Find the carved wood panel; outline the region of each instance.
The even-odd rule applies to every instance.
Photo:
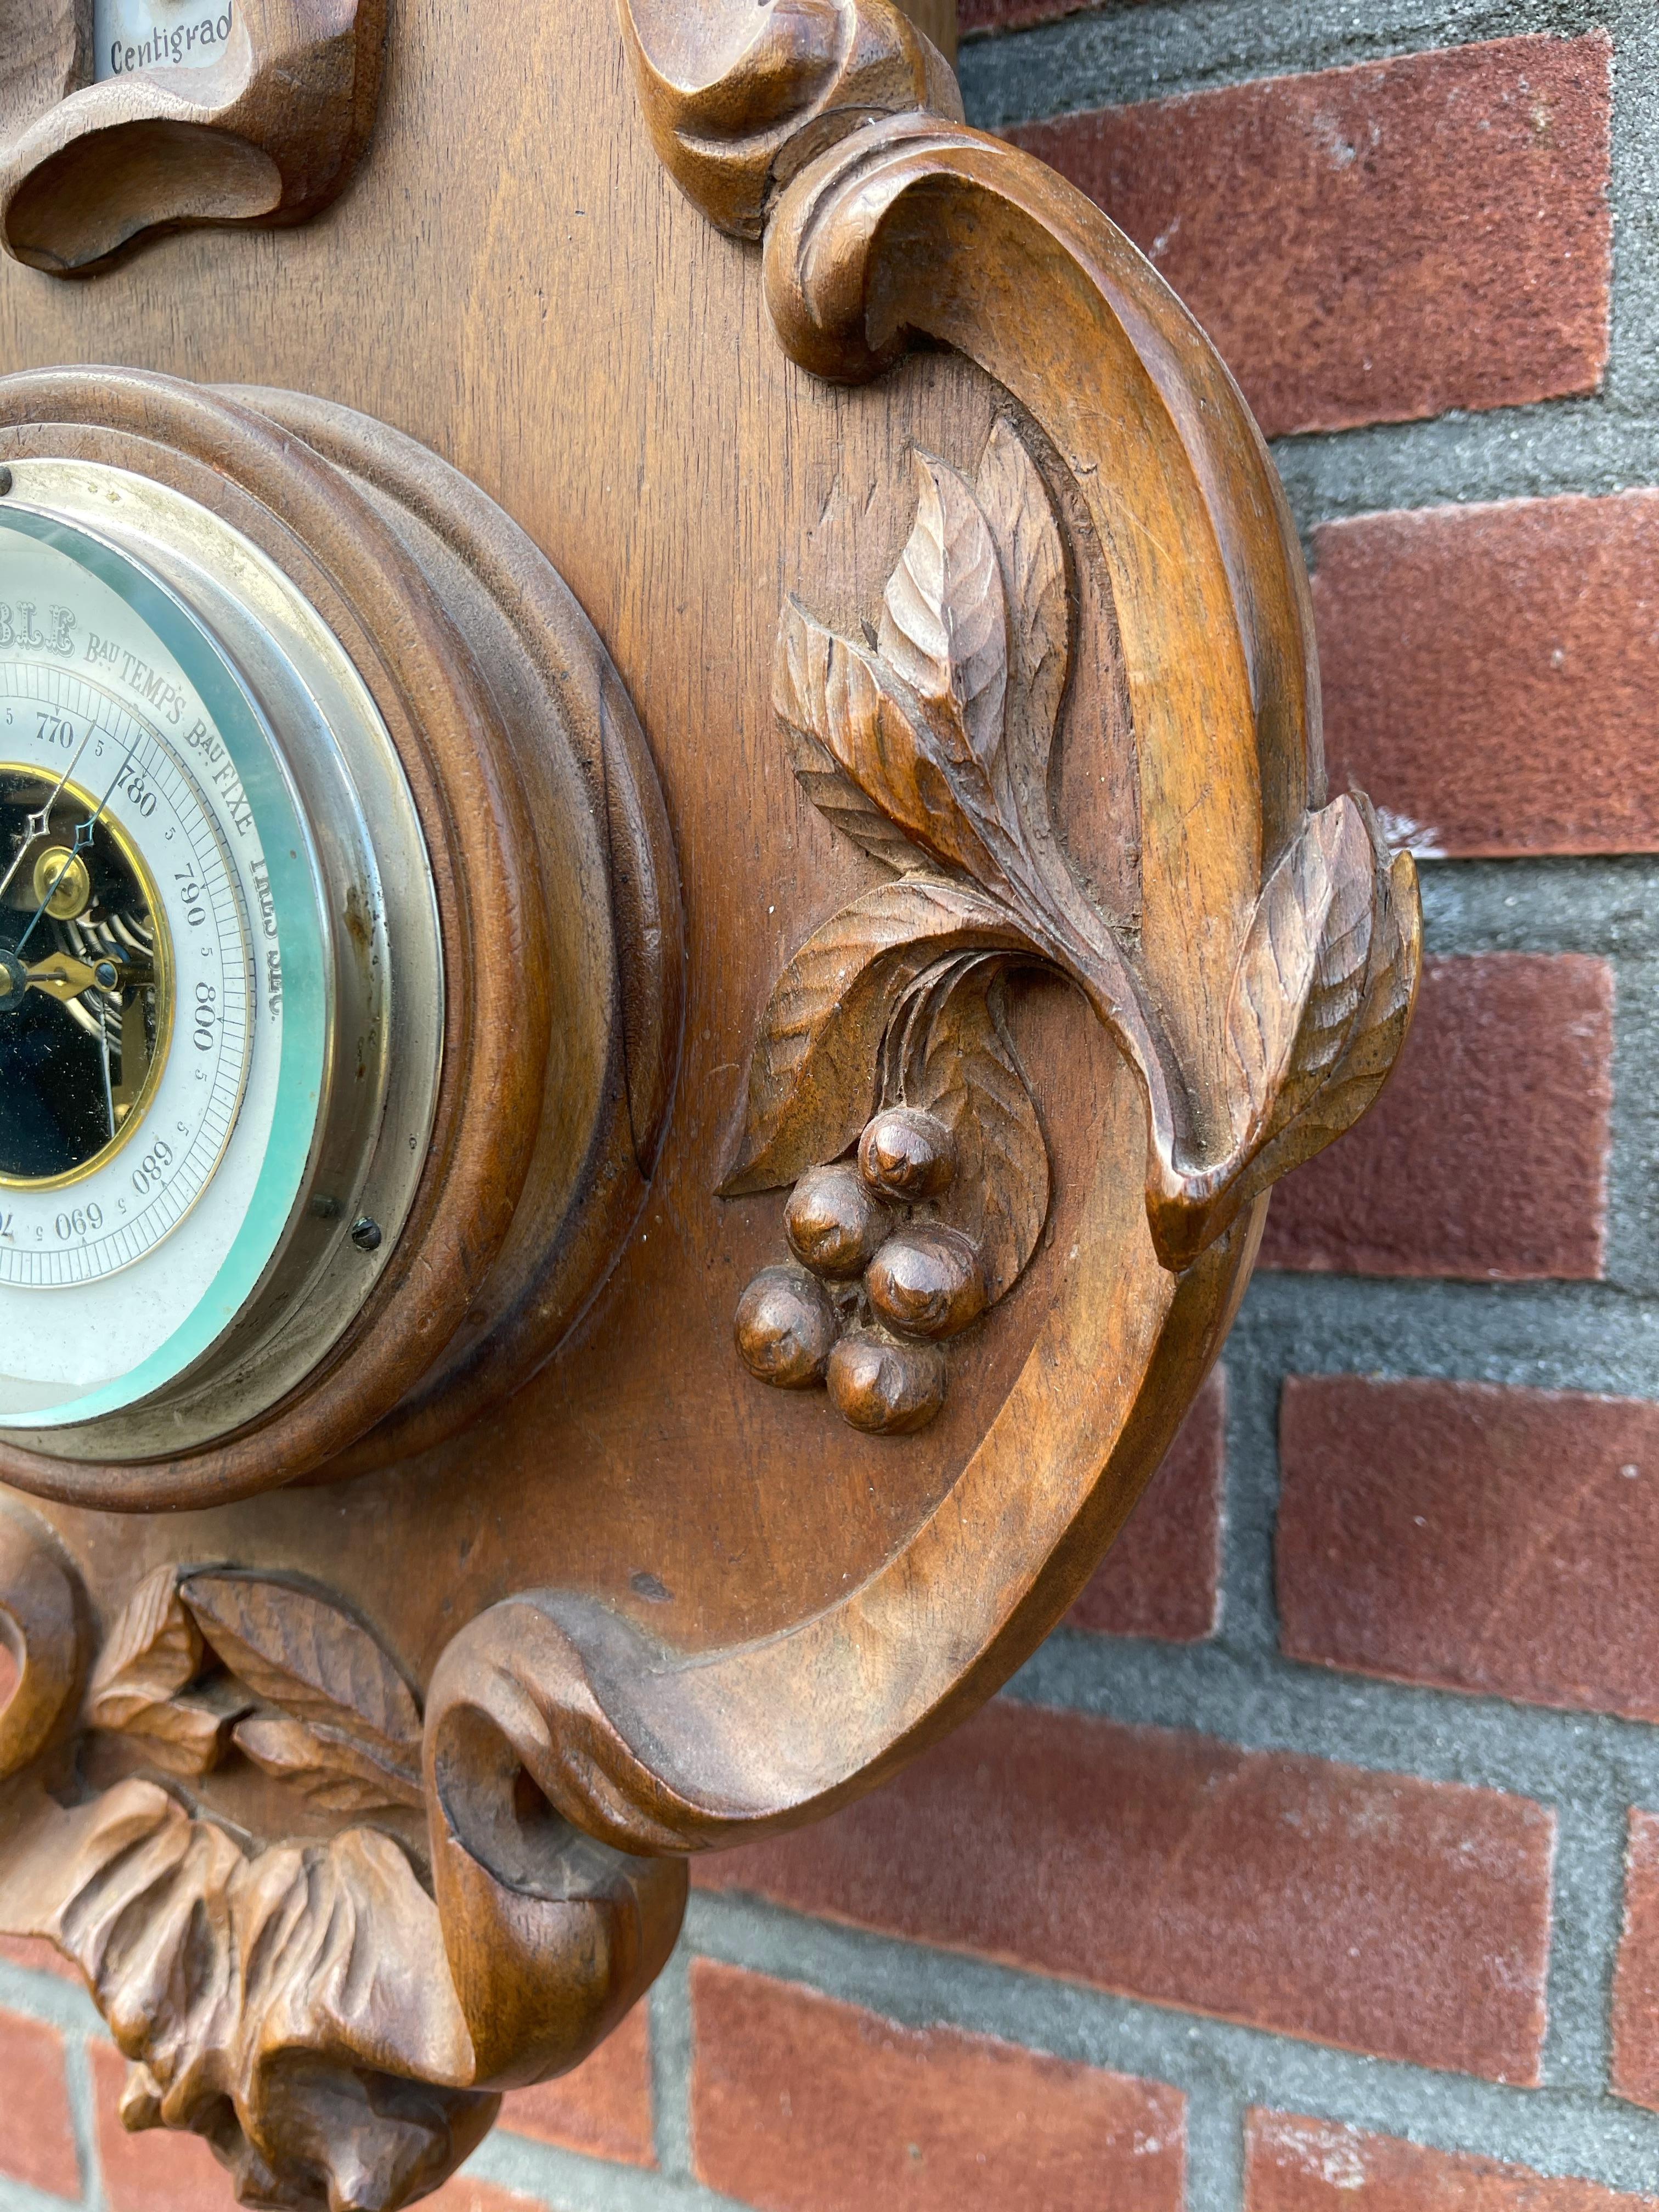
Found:
[[[499,2092],[576,2063],[652,1980],[678,1934],[688,1856],[814,1818],[870,1787],[990,1695],[1059,1619],[1133,1506],[1223,1340],[1247,1283],[1272,1182],[1362,1114],[1398,1055],[1421,962],[1416,884],[1359,795],[1326,793],[1306,579],[1269,459],[1224,365],[1161,280],[1098,212],[1032,159],[966,127],[947,64],[888,0],[507,2],[490,40],[457,43],[453,10],[413,0],[395,22],[376,131],[350,191],[315,222],[264,238],[197,228],[73,287],[13,264],[0,281],[0,507],[99,543],[180,514],[311,617],[407,778],[442,979],[427,990],[433,1103],[396,1221],[312,1207],[301,1318],[271,1323],[262,1394],[246,1362],[161,1400],[53,1431],[1,1407],[0,1600],[25,1663],[0,1727],[0,1925],[50,1936],[83,1973],[132,2064],[126,2119],[204,2133],[249,2202],[394,2208],[434,2188],[489,2128]],[[0,1013],[94,986],[0,933]],[[99,807],[48,874],[96,848]]]

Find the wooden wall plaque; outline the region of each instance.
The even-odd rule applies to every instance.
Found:
[[[689,1856],[815,1818],[879,1781],[993,1692],[1063,1613],[1133,1508],[1223,1341],[1249,1278],[1272,1182],[1358,1118],[1398,1056],[1421,963],[1416,882],[1359,795],[1325,793],[1310,604],[1297,542],[1261,436],[1204,334],[1111,223],[1036,161],[966,127],[947,62],[889,0],[504,0],[483,37],[434,0],[398,10],[371,143],[349,191],[302,228],[191,228],[71,284],[13,262],[0,282],[0,1608],[21,1671],[0,1722],[0,1928],[49,1937],[82,1972],[132,2066],[125,2119],[205,2135],[249,2203],[386,2211],[434,2189],[489,2127],[500,2093],[577,2064],[652,1981],[678,1935]]]

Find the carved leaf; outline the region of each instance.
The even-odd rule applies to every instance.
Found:
[[[178,1593],[178,1569],[170,1564],[156,1569],[142,1582],[119,1614],[103,1647],[89,1685],[87,1711],[90,1726],[113,1731],[131,1729],[155,1708],[165,1706],[197,1676],[204,1659],[201,1635]]]
[[[995,544],[984,514],[965,480],[941,460],[917,453],[918,506],[913,531],[886,591],[878,646],[885,663],[917,696],[937,710],[936,725],[964,742],[993,782],[1005,740],[1008,663],[1007,606]]]
[[[954,1132],[959,1164],[949,1201],[950,1217],[978,1243],[993,1302],[1010,1290],[1030,1259],[1046,1222],[1050,1194],[1050,1171],[1047,1146],[1030,1094],[1002,1016],[1000,977],[996,965],[976,962],[953,967],[926,1024],[926,1036],[904,1078],[905,1102],[933,1112]]]
[[[927,856],[837,767],[832,757],[805,730],[788,725],[795,749],[794,769],[797,780],[807,798],[830,824],[882,865],[900,874],[926,866]]]
[[[471,2078],[474,2051],[447,1962],[438,1908],[393,1838],[358,1826],[321,1844],[275,1844],[252,1858],[214,1821],[191,1818],[160,1787],[131,1779],[67,1814],[48,1807],[10,1850],[6,1870],[29,1931],[46,1936],[82,1970],[122,2050],[140,2067],[124,2108],[131,2125],[192,2128],[207,2136],[242,2203],[312,2212],[327,2204],[396,2207],[428,2194],[479,2141],[498,2109],[495,2096],[444,2086]]]
[[[1369,830],[1358,804],[1346,796],[1311,817],[1264,887],[1233,978],[1227,1024],[1232,1055],[1231,1109],[1236,1140],[1243,1150],[1255,1150],[1278,1134],[1310,1100],[1340,1059],[1352,1031],[1364,988],[1376,916],[1376,859]]]
[[[1018,923],[997,902],[968,886],[939,877],[910,875],[867,891],[836,915],[793,957],[774,988],[750,1067],[747,1121],[722,1193],[732,1197],[793,1182],[809,1165],[837,1157],[854,1139],[872,1110],[882,1039],[906,985],[946,951],[965,948],[1025,950],[1029,942]]]
[[[292,1784],[322,1810],[354,1815],[399,1808],[421,1808],[424,1801],[420,1777],[416,1768],[386,1759],[358,1738],[328,1727],[271,1713],[261,1713],[243,1720],[234,1733],[235,1746],[266,1774]]]
[[[1294,1147],[1294,1158],[1285,1160],[1285,1170],[1310,1157],[1356,1123],[1379,1094],[1397,1062],[1409,1024],[1421,959],[1421,908],[1414,862],[1408,853],[1401,853],[1390,865],[1376,936],[1380,952],[1344,1054],[1330,1077],[1285,1133],[1285,1144]]]
[[[253,1705],[252,1697],[233,1680],[222,1677],[196,1691],[182,1692],[140,1713],[126,1725],[128,1736],[143,1741],[152,1764],[176,1775],[198,1777],[213,1771],[227,1754],[234,1726]]]
[[[977,499],[996,541],[1009,606],[1010,661],[1007,716],[1010,750],[1018,754],[1018,779],[1034,798],[1041,796],[1070,664],[1072,622],[1063,542],[1048,486],[1018,431],[1006,417],[998,417],[984,451],[976,481]]]
[[[866,800],[869,814],[886,819],[907,845],[982,878],[996,872],[979,838],[972,834],[952,789],[951,776],[939,759],[921,705],[872,652],[831,632],[791,598],[781,614],[774,666],[774,701],[781,720],[815,739]]]
[[[204,1633],[228,1667],[261,1698],[304,1719],[357,1733],[392,1753],[412,1751],[421,1737],[421,1717],[414,1693],[381,1645],[362,1624],[306,1587],[250,1573],[212,1572],[188,1576],[181,1593]]]

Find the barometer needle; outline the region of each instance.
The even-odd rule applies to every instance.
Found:
[[[10,866],[0,881],[0,898],[4,896],[35,838],[47,834],[52,810],[73,775],[91,738],[92,731],[89,727],[74,757],[41,809],[27,816],[22,837]],[[59,880],[64,871],[59,869]]]
[[[33,933],[73,860],[91,844],[93,834],[130,763],[139,739],[135,738],[117,769],[103,798],[91,817],[76,826],[73,844],[52,880],[15,949],[20,955]]]
[[[102,1073],[110,1138],[112,1142],[116,1133],[116,1120],[113,1102],[106,995],[100,988],[98,994],[98,1002],[101,1044]]]

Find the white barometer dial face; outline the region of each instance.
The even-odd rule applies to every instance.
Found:
[[[22,485],[0,508],[0,1427],[35,1432],[88,1426],[179,1391],[248,1316],[284,1254],[317,1269],[349,1230],[363,1196],[365,1145],[329,1117],[342,1012],[350,1015],[355,1055],[384,1079],[358,1085],[385,1115],[391,951],[370,837],[340,843],[356,792],[318,706],[326,656],[287,690],[331,828],[321,840],[270,700],[282,653],[246,610],[228,627],[265,671],[258,690],[210,618],[218,586],[205,574],[196,601],[111,535],[26,503]],[[332,904],[368,915],[380,955],[368,1000],[343,1011]],[[289,1304],[318,1309],[296,1277]],[[327,854],[346,886],[336,901]]]
[[[0,846],[6,851],[0,957],[0,1282],[16,1286],[85,1285],[132,1264],[174,1230],[210,1188],[240,1112],[256,1026],[251,939],[244,893],[221,819],[178,754],[115,696],[66,671],[10,657],[0,664],[0,719],[10,757],[0,762]]]

